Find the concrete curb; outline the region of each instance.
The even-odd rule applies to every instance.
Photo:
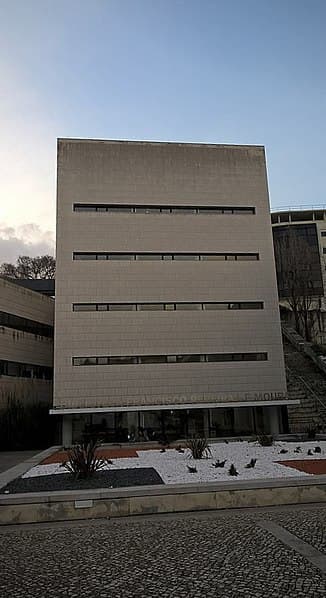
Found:
[[[86,490],[73,492],[67,491],[52,493],[39,493],[4,495],[0,496],[0,525],[76,520],[80,519],[124,517],[137,515],[200,511],[253,507],[261,507],[300,504],[326,503],[326,476],[312,476],[294,479],[288,478],[281,480],[268,480],[216,483],[195,485],[193,484],[138,487],[132,488]]]

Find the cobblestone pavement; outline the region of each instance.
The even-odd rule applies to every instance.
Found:
[[[264,518],[275,521],[285,529],[302,540],[308,543],[325,555],[326,555],[326,509],[305,510],[303,507],[303,510],[291,512],[281,512],[277,514],[270,513]]]
[[[271,519],[317,547],[321,547],[319,525],[326,526],[326,510],[315,507],[306,510],[288,509],[273,511],[252,511],[182,515],[168,517],[109,521],[105,520],[80,523],[5,529],[0,530],[0,598],[216,598],[318,598],[326,596],[326,576],[296,551],[286,546],[271,533],[259,527],[259,521]]]

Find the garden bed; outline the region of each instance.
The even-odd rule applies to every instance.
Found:
[[[199,483],[291,478],[296,478],[326,473],[326,441],[294,442],[277,441],[271,446],[260,446],[257,441],[226,441],[210,443],[210,453],[208,458],[194,460],[189,449],[151,449],[143,450],[121,448],[120,453],[118,448],[114,449],[116,457],[101,471],[88,480],[78,480],[61,465],[60,461],[66,458],[65,452],[57,453],[51,458],[52,464],[47,461],[33,467],[20,478],[13,481],[0,491],[4,493],[67,490],[95,488],[113,488],[142,485]],[[103,457],[108,457],[107,451],[112,450],[101,447],[99,451]],[[237,475],[230,476],[230,468],[233,463]],[[223,467],[216,467],[217,461],[225,462]],[[255,460],[254,467],[247,467],[251,460]]]
[[[73,474],[63,473],[53,474],[38,476],[17,478],[0,490],[2,494],[10,494],[34,492],[68,491],[104,488],[114,488],[135,486],[164,484],[162,480],[154,468],[149,468],[117,469],[96,472],[92,477],[85,479],[76,479]]]

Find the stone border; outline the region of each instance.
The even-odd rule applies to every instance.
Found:
[[[0,496],[0,525],[76,520],[80,519],[124,517],[128,516],[240,508],[251,507],[260,507],[316,503],[326,503],[326,475],[300,478],[288,478],[281,480],[268,480],[198,484],[192,484],[138,487],[129,488],[88,490],[72,492],[64,491],[53,493],[30,493]]]
[[[59,446],[53,446],[45,450],[30,457],[26,460],[22,462],[17,465],[12,467],[5,471],[0,474],[0,488],[4,487],[11,481],[19,477],[51,455],[56,452],[62,447]]]

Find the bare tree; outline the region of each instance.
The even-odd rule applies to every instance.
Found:
[[[16,265],[8,263],[3,263],[0,267],[0,274],[6,277],[20,279],[53,279],[55,276],[55,259],[49,255],[42,256],[33,257],[25,256],[19,256],[17,260]]]
[[[280,299],[285,301],[293,314],[296,330],[308,341],[312,340],[313,329],[318,317],[320,309],[320,300],[322,295],[322,291],[321,287],[316,280],[316,274],[314,271],[313,255],[312,250],[305,238],[296,234],[290,227],[287,227],[286,234],[274,237],[274,247],[279,293]]]

